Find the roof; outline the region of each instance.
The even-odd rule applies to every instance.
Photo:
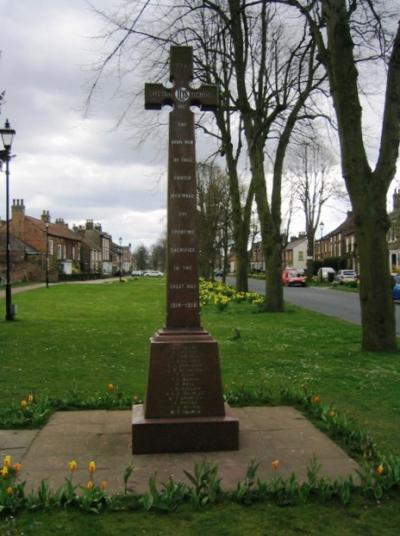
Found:
[[[290,241],[287,245],[285,249],[287,250],[289,249],[293,249],[298,246],[304,242],[308,243],[307,242],[307,236],[305,235],[303,236],[301,236],[295,239]]]
[[[342,232],[345,234],[353,233],[354,231],[354,224],[353,215],[351,211],[349,211],[348,210],[346,219],[336,228],[334,230],[327,234],[322,237],[322,240],[324,240],[338,234],[338,233]]]
[[[27,254],[34,255],[41,253],[36,249],[24,242],[18,238],[11,234],[10,235],[10,247],[11,251],[17,252],[18,251],[23,252]],[[0,229],[1,240],[0,243],[0,250],[5,250],[5,237],[6,231],[5,227],[1,228]],[[2,238],[4,234],[4,239]]]
[[[81,237],[76,233],[69,229],[65,224],[53,223],[50,222],[48,226],[48,233],[49,235],[63,238],[76,241],[81,241]],[[46,232],[46,224],[42,220],[29,216],[25,216],[25,218],[44,232]]]

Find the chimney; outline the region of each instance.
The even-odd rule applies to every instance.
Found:
[[[93,220],[91,219],[87,219],[86,222],[86,230],[93,230],[94,228]]]
[[[41,221],[45,223],[50,223],[50,214],[48,210],[43,210],[42,213],[41,217]]]
[[[95,230],[100,231],[98,232],[102,232],[102,225],[100,223],[96,223],[94,226]]]
[[[57,218],[55,222],[55,223],[63,226],[67,228],[68,228],[68,223],[65,223],[64,219],[62,218]]]
[[[12,207],[11,224],[11,233],[18,238],[22,240],[24,239],[24,232],[25,212],[25,208],[23,199],[13,199]]]
[[[14,214],[20,214],[23,216],[25,215],[25,211],[24,200],[22,199],[13,199],[12,210],[12,216],[13,218]]]

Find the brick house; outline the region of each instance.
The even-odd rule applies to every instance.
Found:
[[[74,231],[79,235],[82,242],[82,270],[87,272],[88,268],[91,273],[99,273],[103,275],[112,275],[112,239],[110,235],[102,231],[102,227],[100,223],[94,223],[92,219],[87,219],[85,225],[78,226],[74,226]]]
[[[342,267],[354,270],[359,273],[359,264],[356,237],[352,212],[348,210],[346,219],[334,230],[315,242],[315,259],[322,261],[328,258],[340,258]]]
[[[12,235],[30,246],[46,257],[48,252],[50,278],[54,280],[58,278],[58,274],[70,274],[74,271],[80,271],[80,265],[81,238],[69,228],[62,218],[56,219],[55,223],[51,223],[49,211],[44,210],[40,219],[34,218],[25,214],[25,207],[23,199],[13,200],[12,209],[12,216],[10,224],[10,231]]]
[[[10,275],[11,283],[19,281],[43,280],[43,271],[45,267],[45,259],[42,253],[10,234]],[[6,229],[5,222],[0,222],[0,280],[2,284],[5,283],[6,277]]]
[[[254,242],[250,250],[249,254],[250,266],[250,270],[256,272],[265,271],[265,266],[262,248],[262,242]]]
[[[393,210],[389,213],[390,227],[387,236],[388,245],[389,253],[389,263],[390,269],[392,273],[398,273],[400,270],[400,191],[395,190],[393,196]]]

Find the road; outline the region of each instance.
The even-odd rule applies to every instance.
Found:
[[[358,293],[347,292],[331,289],[327,287],[284,287],[284,300],[304,308],[348,321],[357,324],[361,325],[361,316],[359,298]],[[249,289],[264,295],[265,287],[265,280],[249,279]],[[395,304],[396,318],[396,333],[400,336],[400,304]],[[228,284],[235,285],[234,278],[229,278]]]

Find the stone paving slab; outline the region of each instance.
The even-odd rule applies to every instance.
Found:
[[[12,455],[14,462],[20,462],[37,434],[38,434],[39,430],[0,430],[0,462],[5,455]]]
[[[95,459],[97,466],[95,482],[108,481],[110,492],[123,491],[123,475],[126,467],[132,464],[134,469],[128,485],[139,493],[147,490],[149,477],[156,473],[158,482],[166,481],[172,474],[175,480],[186,481],[184,470],[192,472],[195,463],[205,460],[216,462],[224,489],[234,488],[238,480],[244,478],[249,462],[255,460],[261,463],[257,475],[264,480],[278,474],[286,478],[294,471],[300,481],[307,477],[307,469],[314,455],[321,466],[321,475],[337,478],[345,478],[350,475],[357,479],[358,464],[293,407],[259,407],[231,408],[232,415],[240,420],[240,451],[138,455],[131,455],[131,411],[90,411],[56,412],[41,431],[26,431],[25,444],[29,444],[22,459],[15,459],[23,464],[21,478],[27,482],[27,488],[36,490],[42,479],[48,479],[51,488],[59,486],[69,474],[67,467],[71,458],[78,461],[78,470],[74,476],[74,482],[85,484],[88,478],[87,463]],[[275,474],[270,463],[277,458],[280,462],[279,470]],[[13,448],[17,443],[6,440],[3,444]],[[13,454],[4,450],[3,454]]]

